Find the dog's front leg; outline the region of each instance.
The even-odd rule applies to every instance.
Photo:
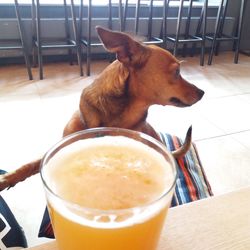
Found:
[[[66,125],[63,132],[63,137],[64,137],[73,133],[79,131],[86,129],[86,127],[83,120],[81,118],[80,111],[76,111],[73,115],[69,121]]]
[[[39,172],[40,168],[41,159],[39,159],[24,165],[18,169],[14,171],[1,175],[0,176],[0,191],[5,190],[3,189],[9,188],[14,186],[19,182],[23,181],[27,178]]]
[[[145,133],[145,134],[149,135],[157,140],[161,142],[161,140],[158,134],[150,124],[145,121],[146,122],[143,122],[134,127],[133,130],[134,130]]]

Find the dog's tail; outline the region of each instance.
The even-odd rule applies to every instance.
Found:
[[[191,146],[192,140],[192,126],[190,126],[186,134],[186,135],[183,145],[179,148],[177,150],[173,151],[172,152],[173,157],[177,159],[184,156],[187,153]]]
[[[12,172],[7,173],[2,175],[0,175],[0,191],[1,191],[7,188],[9,189],[9,188],[14,186],[19,182],[23,181],[27,178],[38,173],[40,169],[40,167],[41,159],[39,159],[24,165],[18,169]]]

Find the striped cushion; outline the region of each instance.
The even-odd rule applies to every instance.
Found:
[[[179,205],[201,199],[208,197],[212,195],[212,191],[203,169],[194,143],[193,142],[190,149],[184,157],[179,159],[175,161],[177,169],[178,176],[174,195],[171,206]],[[47,208],[46,207],[42,221],[39,232],[39,237],[53,238],[54,236]],[[171,151],[178,149],[183,143],[181,139],[175,136],[170,135],[165,133],[159,133],[161,137],[162,141],[167,147]]]
[[[178,159],[175,161],[177,169],[177,179],[175,191],[174,196],[172,202],[172,206],[184,204],[190,202],[208,197],[213,195],[210,185],[206,177],[204,170],[202,166],[194,142],[190,149],[185,156],[185,157]],[[184,142],[179,138],[165,133],[160,133],[160,138],[161,136],[162,141],[167,147],[171,152],[179,148]]]

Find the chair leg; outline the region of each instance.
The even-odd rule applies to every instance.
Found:
[[[32,67],[36,68],[37,66],[37,52],[34,38],[32,41]]]
[[[243,16],[244,12],[245,0],[241,0],[240,14],[239,18],[238,31],[236,45],[235,51],[234,62],[235,63],[237,64],[238,63],[239,53],[239,48],[241,39],[242,27]]]
[[[32,72],[31,71],[31,67],[27,45],[24,33],[24,29],[20,14],[19,7],[17,0],[15,0],[15,10],[17,18],[19,31],[22,45],[24,57],[27,70],[28,74],[29,80],[33,80]]]
[[[32,72],[31,69],[31,65],[28,53],[26,47],[23,51],[25,59],[25,62],[29,78],[29,80],[33,80]]]
[[[122,31],[124,26],[123,24],[123,20],[122,5],[122,0],[119,0],[118,7],[118,14],[119,26],[119,30]],[[113,14],[112,5],[112,0],[109,0],[108,5],[108,27],[111,31],[113,28],[112,18]],[[112,53],[108,53],[109,64],[110,63],[114,61],[114,57]]]
[[[39,0],[36,0],[36,23],[37,39],[37,53],[39,70],[39,77],[41,81],[43,78],[43,68],[42,51],[41,44],[40,27],[40,4]]]
[[[77,57],[78,63],[80,70],[80,76],[83,76],[82,64],[82,60],[81,51],[80,42],[78,38],[77,31],[76,17],[74,7],[74,2],[75,1],[71,0],[71,12],[73,24],[73,28],[74,38],[76,43]]]
[[[79,45],[80,53],[81,58],[80,56],[81,67],[79,64],[80,70],[82,70],[82,63],[83,65],[82,58],[82,50],[81,43],[82,31],[82,27],[83,11],[83,0],[80,0],[80,1],[79,17],[78,36]],[[82,74],[84,75],[83,71]]]
[[[204,66],[204,61],[205,55],[204,57],[205,53],[205,48],[204,43],[206,42],[202,41],[201,48],[200,62],[200,66]]]
[[[186,22],[185,26],[185,30],[184,39],[188,39],[188,38],[190,31],[190,27],[192,12],[193,0],[190,0],[189,6],[188,9],[188,13]],[[182,55],[184,57],[186,57],[187,45],[187,43],[185,43],[183,44]]]
[[[216,21],[214,36],[213,37],[211,49],[208,61],[208,65],[211,65],[212,63],[212,61],[214,53],[217,43],[217,38],[219,30],[219,26],[221,15],[223,4],[224,0],[222,0],[218,10],[218,13]]]
[[[123,27],[124,29],[125,27],[123,23],[124,18],[123,17],[123,5],[122,0],[119,0],[118,8],[119,18],[118,16],[119,22],[119,30],[122,31],[123,31]],[[111,0],[109,5],[110,7],[110,14],[112,11],[112,6],[111,2],[112,2]],[[112,29],[112,17],[111,15],[110,20],[111,24],[110,26]]]
[[[174,45],[173,55],[176,56],[178,47],[179,39],[180,32],[181,22],[182,15],[183,5],[184,0],[181,0],[180,2],[178,15],[177,24],[176,37]]]
[[[87,76],[90,76],[90,71],[91,71],[90,67],[91,61],[91,55],[90,57],[91,53],[91,49],[89,45],[87,47],[87,59],[86,57],[87,63]]]
[[[204,4],[200,14],[199,20],[197,25],[195,34],[196,36],[200,36],[201,30],[201,26],[203,25],[204,21],[204,11],[205,11],[204,9],[206,5],[205,6],[205,1]],[[193,43],[192,46],[190,54],[191,57],[193,57],[196,51],[196,43]]]
[[[70,37],[69,20],[67,6],[66,0],[63,0],[64,13],[65,23],[64,22],[65,26],[65,31],[67,42],[67,44],[70,44]],[[70,48],[68,48],[68,53],[69,61],[70,65],[73,65],[73,56],[72,49]],[[72,14],[72,9],[71,12]],[[72,18],[73,20],[73,15]]]
[[[92,22],[91,24],[92,16],[92,0],[89,0],[88,13],[88,27],[87,42],[86,55],[87,71],[87,76],[90,76],[90,73],[91,69],[90,71],[91,57],[91,28]]]
[[[202,66],[204,66],[205,52],[206,35],[207,21],[207,14],[208,0],[205,0],[204,3],[203,11],[202,12],[201,21],[203,26],[202,31],[202,36],[201,47],[200,64]]]
[[[36,68],[35,67],[37,66],[37,63],[36,56],[37,58],[35,46],[36,34],[36,26],[35,22],[36,18],[35,14],[36,16],[35,4],[35,0],[32,0],[31,10],[32,22],[32,67]]]
[[[163,4],[163,15],[162,30],[163,42],[163,46],[166,50],[167,48],[167,38],[166,40],[167,34],[167,22],[168,8],[169,0],[162,0],[164,1]]]
[[[39,76],[40,80],[43,80],[43,67],[42,52],[40,45],[38,48],[38,62],[39,72]]]
[[[228,0],[224,0],[224,8],[222,8],[221,12],[221,16],[219,24],[219,28],[218,35],[219,38],[222,37],[223,33],[223,30],[226,16],[228,5]],[[218,56],[220,47],[220,41],[217,41],[217,44],[215,50],[215,55]]]
[[[122,25],[121,31],[125,31],[126,29],[126,23],[128,8],[128,0],[125,0],[124,3],[123,13],[122,20],[120,22]],[[120,2],[119,3],[120,5]],[[119,8],[120,10],[120,7]]]
[[[200,60],[200,66],[204,66],[205,51],[205,39],[202,39],[201,44]]]
[[[210,51],[208,62],[208,65],[211,65],[212,63],[213,56],[216,44],[216,37],[217,37],[215,33],[214,35],[211,48]]]

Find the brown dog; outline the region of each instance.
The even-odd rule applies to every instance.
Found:
[[[134,40],[128,35],[124,33],[114,32],[97,26],[97,32],[107,51],[116,53],[118,59],[108,66],[92,84],[83,90],[80,100],[79,110],[74,115],[64,129],[63,136],[82,130],[89,128],[100,127],[117,127],[130,129],[140,131],[159,139],[158,135],[154,130],[146,121],[148,108],[153,104],[166,105],[171,105],[181,107],[191,106],[202,98],[204,92],[182,78],[180,74],[180,64],[178,60],[167,51],[157,46],[146,46]],[[41,158],[40,159],[22,166],[19,170],[0,176],[0,190],[13,186],[17,183],[24,180],[28,177],[39,172]],[[191,142],[191,131],[188,132],[184,147],[173,153],[174,157],[178,157],[186,153]]]

